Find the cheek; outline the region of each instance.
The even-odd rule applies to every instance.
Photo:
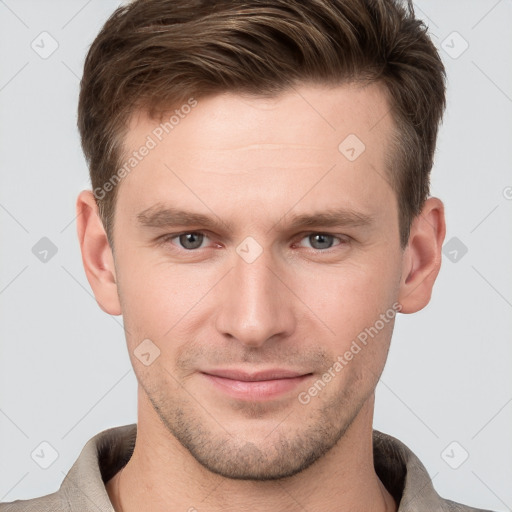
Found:
[[[157,265],[151,262],[140,260],[133,256],[127,255],[119,265],[118,282],[118,289],[121,302],[124,322],[130,333],[135,332],[149,338],[160,339],[190,309],[192,301],[197,294],[195,286],[185,279],[176,271],[176,267]]]
[[[339,343],[349,340],[358,335],[363,329],[372,325],[392,306],[398,296],[400,273],[396,262],[387,261],[382,263],[373,261],[359,264],[321,270],[313,273],[309,269],[307,277],[300,272],[295,274],[292,289],[297,290],[297,294],[318,318],[317,322],[322,321],[333,333],[332,339]]]
[[[388,260],[383,265],[367,262],[359,266],[344,267],[324,274],[320,280],[314,279],[316,284],[322,283],[322,286],[303,287],[302,291],[305,303],[312,305],[315,315],[310,317],[313,323],[305,328],[317,331],[321,323],[329,328],[322,331],[321,343],[331,355],[333,365],[338,362],[335,381],[332,392],[360,387],[360,391],[372,389],[382,371],[387,357],[396,311],[393,307],[398,295],[399,271],[396,264]],[[383,321],[381,315],[385,316]]]

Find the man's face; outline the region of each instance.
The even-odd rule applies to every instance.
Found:
[[[159,122],[140,115],[133,118],[126,142],[127,154],[145,144],[149,134],[156,144],[120,184],[114,227],[116,276],[130,355],[140,385],[141,401],[152,406],[165,426],[205,468],[231,478],[266,479],[294,475],[315,461],[334,446],[364,406],[370,402],[387,355],[393,324],[389,312],[398,298],[403,252],[400,247],[397,202],[385,169],[385,156],[392,125],[389,108],[381,89],[374,85],[362,89],[351,85],[334,88],[302,87],[271,99],[226,94],[203,99],[159,141],[155,134]],[[133,353],[146,338],[150,354],[157,346],[161,353],[148,367]],[[322,219],[299,223],[299,217],[338,214],[335,224]],[[176,214],[177,210],[207,217],[210,223]],[[360,348],[351,359],[344,356],[355,339]],[[331,379],[311,390],[330,368]],[[367,333],[366,345],[356,340],[363,331]],[[388,322],[379,321],[388,311]],[[334,363],[344,361],[342,369]]]

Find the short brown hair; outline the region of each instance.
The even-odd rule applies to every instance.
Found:
[[[429,175],[432,167],[438,129],[445,107],[445,69],[422,21],[416,19],[411,0],[405,6],[398,0],[136,0],[117,9],[107,21],[91,46],[85,61],[78,107],[78,124],[85,156],[88,162],[93,190],[101,189],[117,171],[123,160],[123,142],[131,115],[137,111],[146,111],[152,118],[189,99],[224,92],[246,93],[258,96],[274,96],[301,83],[323,83],[333,85],[357,81],[384,84],[396,130],[392,137],[388,160],[389,178],[398,198],[401,245],[407,244],[411,222],[418,215],[429,192]],[[96,196],[102,221],[111,245],[117,187],[113,186],[100,198]]]

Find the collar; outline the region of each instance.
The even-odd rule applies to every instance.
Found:
[[[58,493],[69,505],[71,510],[98,510],[102,512],[114,512],[104,484],[117,473],[129,460],[134,450],[137,430],[137,424],[131,424],[102,431],[87,442],[78,458],[65,478]],[[454,504],[456,508],[448,505],[449,501],[441,499],[434,489],[427,471],[423,465],[410,449],[396,438],[374,430],[373,437],[374,464],[377,475],[399,505],[398,512],[410,512],[442,510],[476,510]]]

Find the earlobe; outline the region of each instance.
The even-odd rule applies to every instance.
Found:
[[[84,268],[85,272],[98,304],[102,310],[111,315],[118,315],[122,314],[118,293],[113,254],[100,218],[96,201],[90,190],[84,190],[78,196],[76,205],[77,221],[77,230]]]
[[[440,270],[442,257],[442,246],[446,232],[443,202],[436,198],[427,199],[421,212],[414,220],[411,226],[409,241],[404,253],[403,261],[402,276],[400,287],[399,301],[402,307],[401,313],[414,313],[424,308],[430,300],[433,286]]]

